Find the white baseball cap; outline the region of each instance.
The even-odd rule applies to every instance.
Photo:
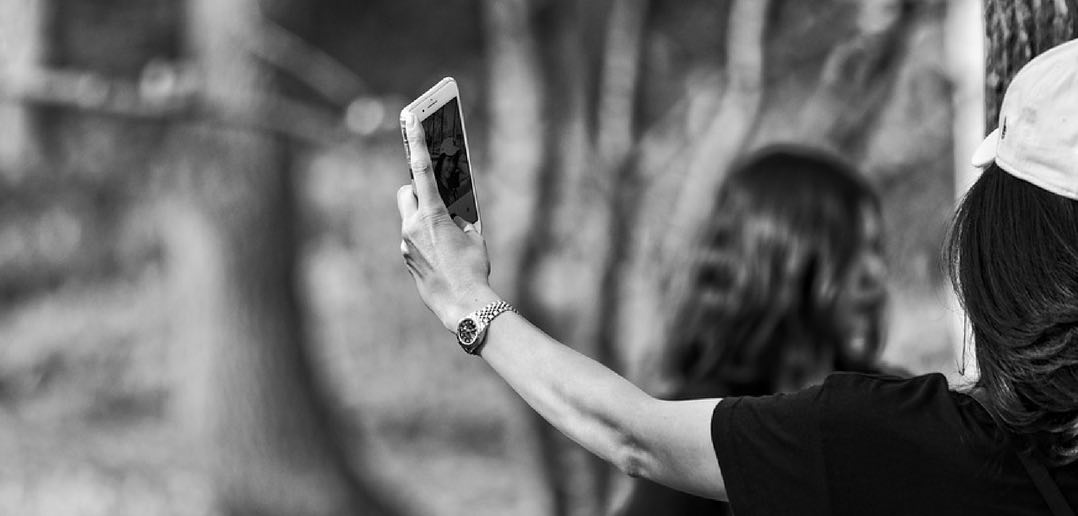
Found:
[[[975,167],[984,168],[995,162],[999,167],[1012,175],[1053,193],[1078,201],[1078,40],[1073,40],[1052,48],[1031,60],[1016,73],[1006,91],[1001,106],[997,128],[988,135],[973,155],[972,163]]]

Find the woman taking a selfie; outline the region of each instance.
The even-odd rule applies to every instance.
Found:
[[[831,374],[820,384],[791,394],[668,401],[653,398],[608,369],[550,338],[517,314],[487,284],[489,265],[482,237],[471,226],[457,227],[440,201],[425,145],[414,143],[411,150],[414,184],[397,192],[403,232],[402,252],[423,301],[469,351],[478,354],[543,417],[571,438],[625,472],[704,497],[729,501],[738,516],[764,514],[839,515],[1071,514],[1078,501],[1078,152],[1078,42],[1071,42],[1036,57],[1013,78],[1003,102],[998,126],[975,156],[976,165],[988,166],[957,209],[950,245],[953,277],[970,319],[980,377],[968,392],[951,390],[940,373],[905,379],[846,373]],[[413,119],[408,122],[409,142],[423,142],[420,125]]]

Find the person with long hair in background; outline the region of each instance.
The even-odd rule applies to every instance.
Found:
[[[1078,502],[1078,41],[1069,41],[1034,58],[1013,77],[1002,102],[998,124],[973,158],[984,171],[959,204],[949,239],[951,275],[970,321],[978,371],[973,385],[951,386],[939,372],[910,378],[833,372],[822,383],[792,393],[667,401],[650,396],[603,365],[557,342],[523,318],[488,285],[489,263],[482,236],[470,225],[451,219],[439,196],[418,119],[407,119],[414,184],[400,188],[396,198],[402,222],[401,253],[422,300],[468,353],[481,357],[542,417],[575,441],[624,472],[692,494],[729,502],[736,515],[1073,515]]]
[[[737,162],[721,186],[685,282],[686,292],[675,311],[668,344],[659,351],[661,380],[659,396],[668,400],[762,395],[799,390],[818,383],[833,371],[900,374],[899,370],[885,367],[877,361],[881,349],[886,296],[880,201],[872,189],[856,171],[832,155],[805,147],[787,145],[764,148]],[[634,479],[629,493],[612,514],[619,516],[727,514],[727,503],[690,495],[641,479]]]

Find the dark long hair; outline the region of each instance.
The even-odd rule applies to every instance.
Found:
[[[975,386],[986,394],[988,410],[1014,434],[1018,435],[1028,450],[1054,465],[1070,464],[1078,458],[1078,202],[1059,196],[1016,178],[993,165],[985,171],[964,198],[955,215],[948,243],[948,260],[952,281],[970,319],[980,377]]]
[[[831,156],[804,147],[780,146],[761,149],[735,165],[716,196],[715,208],[687,276],[686,289],[673,318],[670,341],[663,366],[669,395],[684,397],[775,393],[779,377],[798,378],[808,374],[824,352],[835,352],[838,368],[853,369],[874,361],[879,349],[882,305],[874,316],[872,333],[859,351],[844,345],[849,338],[838,313],[838,294],[855,258],[864,244],[863,223],[867,213],[879,217],[879,200],[872,190],[852,168]]]

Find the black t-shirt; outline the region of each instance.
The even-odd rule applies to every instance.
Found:
[[[943,375],[934,374],[908,379],[839,372],[828,377],[824,384],[791,394],[723,399],[715,408],[712,421],[712,439],[734,513],[738,516],[771,515],[1006,515],[1049,514],[1049,509],[1015,453],[1002,444],[1000,432],[983,408],[968,395],[950,391]],[[1078,508],[1078,462],[1068,466],[1049,470],[1072,507]]]

